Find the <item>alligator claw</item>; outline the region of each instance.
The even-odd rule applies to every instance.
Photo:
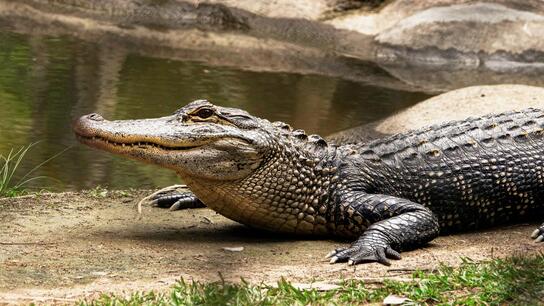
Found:
[[[387,266],[392,265],[388,259],[393,259],[397,260],[401,258],[400,254],[389,246],[375,245],[376,246],[368,245],[364,245],[359,242],[357,242],[347,248],[336,249],[327,255],[330,259],[331,264],[339,262],[347,262],[348,265],[354,265],[362,263],[366,263],[377,262]]]
[[[182,206],[183,201],[179,200],[177,201],[168,208],[170,210],[168,211],[173,211],[180,210]]]
[[[203,207],[203,205],[198,205],[202,203],[191,193],[189,192],[177,195],[179,198],[176,202],[169,207],[169,210],[172,211],[178,210],[186,208],[192,208]]]
[[[325,257],[325,259],[331,258],[340,251],[344,249],[345,248],[338,248],[328,253]]]
[[[539,243],[544,241],[544,224],[541,225],[541,226],[533,231],[531,235],[531,239],[532,237],[536,243]]]
[[[149,205],[163,208],[167,208],[171,211],[178,210],[186,208],[193,208],[204,207],[201,201],[196,198],[189,190],[186,185],[173,185],[159,190],[144,198],[138,203],[138,212],[141,213],[142,211],[142,204],[146,203]]]

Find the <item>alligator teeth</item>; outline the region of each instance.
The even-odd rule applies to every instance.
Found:
[[[105,144],[116,146],[136,148],[137,147],[143,147],[147,146],[157,148],[163,150],[183,150],[193,148],[191,147],[172,147],[164,146],[160,144],[156,143],[148,142],[143,141],[130,143],[118,142],[110,140],[107,139],[99,136],[90,136],[88,137],[80,136],[88,140],[98,141]]]

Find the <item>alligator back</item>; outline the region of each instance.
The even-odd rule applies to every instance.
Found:
[[[475,228],[522,219],[543,210],[544,191],[543,187],[544,125],[544,112],[535,108],[520,111],[450,122],[396,135],[354,147],[361,157],[352,161],[360,171],[369,193],[382,193],[409,199],[427,206],[436,214],[444,231]]]

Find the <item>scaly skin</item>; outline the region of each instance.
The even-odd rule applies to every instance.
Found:
[[[544,145],[544,112],[533,109],[447,123],[393,136],[363,144],[336,145],[327,143],[317,135],[307,136],[302,130],[293,130],[286,124],[256,118],[241,110],[216,106],[201,100],[188,104],[171,116],[154,119],[115,121],[107,121],[95,114],[80,117],[73,129],[83,143],[108,151],[173,169],[184,179],[192,193],[174,188],[151,198],[158,206],[171,205],[194,207],[205,205],[223,215],[244,224],[273,231],[302,234],[332,235],[358,238],[351,246],[335,250],[328,255],[332,262],[346,261],[350,264],[375,261],[389,265],[388,258],[398,259],[400,251],[416,248],[434,239],[439,233],[479,228],[541,216],[544,209],[543,167]],[[544,240],[544,225],[531,234],[538,243]]]

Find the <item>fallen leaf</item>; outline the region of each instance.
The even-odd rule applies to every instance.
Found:
[[[411,300],[405,297],[394,295],[389,295],[383,300],[383,304],[386,305],[400,305],[408,301],[410,301]]]

